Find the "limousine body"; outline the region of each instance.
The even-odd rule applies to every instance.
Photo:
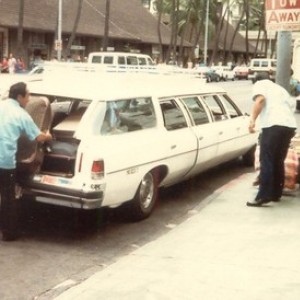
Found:
[[[185,76],[134,75],[108,74],[101,78],[81,74],[81,76],[45,78],[41,81],[28,83],[32,98],[49,102],[53,115],[49,127],[54,137],[53,141],[38,147],[39,158],[37,163],[27,159],[20,160],[18,164],[29,174],[21,176],[20,184],[24,195],[29,194],[40,202],[83,209],[94,209],[106,206],[112,207],[124,204],[130,207],[133,219],[143,219],[150,215],[155,205],[159,188],[169,186],[190,178],[208,169],[241,156],[247,164],[253,164],[257,135],[248,133],[249,116],[244,115],[223,89],[217,86],[205,84]]]

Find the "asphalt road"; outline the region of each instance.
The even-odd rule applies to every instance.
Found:
[[[27,202],[23,206],[22,222],[23,236],[21,240],[11,243],[4,243],[0,241],[0,300],[50,299],[59,294],[68,286],[81,281],[135,249],[167,233],[170,229],[179,224],[201,208],[201,201],[212,192],[244,172],[248,172],[252,170],[244,167],[238,160],[224,166],[218,167],[187,182],[160,191],[159,204],[151,217],[141,222],[133,223],[126,218],[126,212],[123,208],[109,209],[103,209],[97,212],[90,212],[83,214],[78,214],[75,210]],[[251,102],[249,95],[252,85],[251,81],[240,81],[236,82],[224,82],[220,83],[239,104],[245,112],[250,112]]]

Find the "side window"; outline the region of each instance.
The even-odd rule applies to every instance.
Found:
[[[182,100],[186,106],[193,120],[195,125],[199,125],[209,123],[209,118],[203,106],[200,102],[198,98],[199,97],[194,96],[194,97],[183,98]]]
[[[242,113],[235,104],[230,98],[228,95],[225,94],[217,96],[221,99],[221,100],[225,107],[230,117],[230,118],[234,118],[242,115]]]
[[[253,61],[253,67],[259,67],[260,65],[259,61]]]
[[[146,64],[146,59],[142,57],[139,57],[138,60],[139,65],[146,65],[147,63]]]
[[[92,63],[100,63],[101,65],[102,61],[102,57],[100,56],[93,56],[92,59]]]
[[[119,56],[118,59],[118,65],[125,65],[126,64],[125,59],[125,57],[123,56]]]
[[[155,117],[152,101],[150,97],[141,98],[127,99],[107,102],[106,107],[106,111],[103,123],[101,130],[101,133],[106,135],[111,134],[116,134],[150,128],[156,126],[156,115]]]
[[[111,56],[105,56],[103,62],[105,64],[113,64],[113,57]]]
[[[187,127],[187,123],[183,113],[181,109],[178,106],[175,100],[165,100],[160,103],[160,104],[164,119],[164,124],[166,129],[169,130],[174,130]]]
[[[154,65],[153,61],[149,58],[147,58],[147,61],[148,65]]]
[[[272,67],[276,68],[277,64],[277,62],[275,61],[271,61],[271,67]]]
[[[260,66],[264,67],[268,67],[268,61],[262,61],[262,65]]]
[[[208,107],[212,113],[214,120],[217,121],[225,120],[227,117],[226,113],[221,103],[216,95],[206,95],[202,97],[205,103]]]
[[[127,65],[138,65],[138,61],[136,56],[128,56],[127,59]]]

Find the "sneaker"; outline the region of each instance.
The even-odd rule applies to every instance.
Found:
[[[264,204],[271,202],[273,200],[265,199],[259,199],[257,200],[251,200],[246,203],[247,206],[252,207],[259,207],[263,205]]]

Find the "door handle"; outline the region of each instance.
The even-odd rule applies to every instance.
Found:
[[[177,146],[178,145],[173,145],[172,144],[171,149],[175,149]]]

